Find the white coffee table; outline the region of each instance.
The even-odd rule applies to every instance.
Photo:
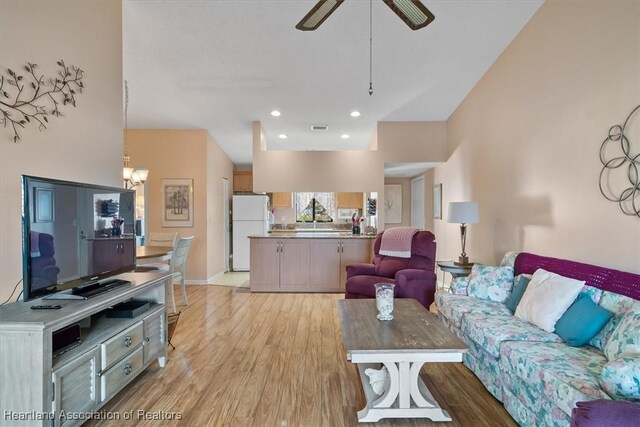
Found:
[[[383,418],[428,418],[434,421],[452,421],[450,415],[442,409],[419,375],[420,369],[427,362],[462,362],[463,355],[468,347],[431,313],[414,299],[396,299],[394,303],[394,320],[386,322],[377,320],[375,299],[338,300],[338,306],[344,345],[348,360],[358,365],[360,377],[366,400],[366,406],[357,413],[359,422],[376,422]],[[363,372],[369,368],[379,369],[382,365],[386,366],[390,377],[389,386],[381,396],[374,393],[369,383],[369,377]]]

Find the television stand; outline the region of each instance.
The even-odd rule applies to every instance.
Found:
[[[42,299],[6,304],[0,308],[0,379],[0,415],[4,416],[1,425],[10,425],[48,427],[52,425],[80,425],[84,420],[65,419],[63,415],[96,412],[155,361],[164,368],[167,355],[167,339],[166,294],[171,275],[167,272],[155,271],[144,273],[125,273],[114,278],[130,282],[130,286],[116,286],[89,299],[68,300],[60,310],[31,310],[30,306],[44,304]],[[52,350],[52,333],[75,324],[81,325],[81,344],[55,357]],[[132,299],[149,302],[149,309],[130,318],[109,318],[106,312],[108,308]],[[26,420],[15,418],[21,414],[43,414]]]

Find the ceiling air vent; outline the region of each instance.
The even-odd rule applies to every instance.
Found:
[[[314,132],[323,132],[328,131],[328,125],[311,125],[311,131]]]

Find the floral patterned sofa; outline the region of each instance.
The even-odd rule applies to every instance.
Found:
[[[513,267],[512,276],[515,283],[521,275],[530,275],[540,268],[560,275],[587,282],[582,289],[593,301],[615,314],[601,331],[585,346],[573,347],[565,344],[558,334],[546,332],[534,325],[514,316],[504,303],[494,301],[505,300],[512,289],[503,289],[504,294],[483,299],[467,295],[469,278],[456,278],[451,286],[450,293],[440,292],[435,295],[440,319],[467,344],[469,349],[464,358],[464,364],[473,371],[491,393],[501,402],[516,421],[523,426],[570,426],[572,411],[577,402],[613,398],[603,390],[601,383],[605,382],[609,391],[622,387],[616,379],[606,378],[606,366],[619,362],[607,360],[604,348],[612,338],[619,342],[632,342],[636,351],[640,351],[640,280],[640,275],[526,253],[508,252],[502,260],[501,266]],[[624,371],[626,386],[637,387],[640,395],[640,352],[630,362],[631,369]],[[625,325],[632,321],[637,336],[625,337],[616,336],[615,330],[626,314]]]

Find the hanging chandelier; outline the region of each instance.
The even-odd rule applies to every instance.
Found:
[[[129,98],[128,87],[128,83],[125,79],[124,84],[125,97],[124,120],[124,143],[125,153],[123,157],[123,164],[124,162],[123,172],[124,188],[131,189],[146,182],[149,170],[145,168],[136,168],[130,167],[130,157],[128,154],[128,131],[128,104]]]

